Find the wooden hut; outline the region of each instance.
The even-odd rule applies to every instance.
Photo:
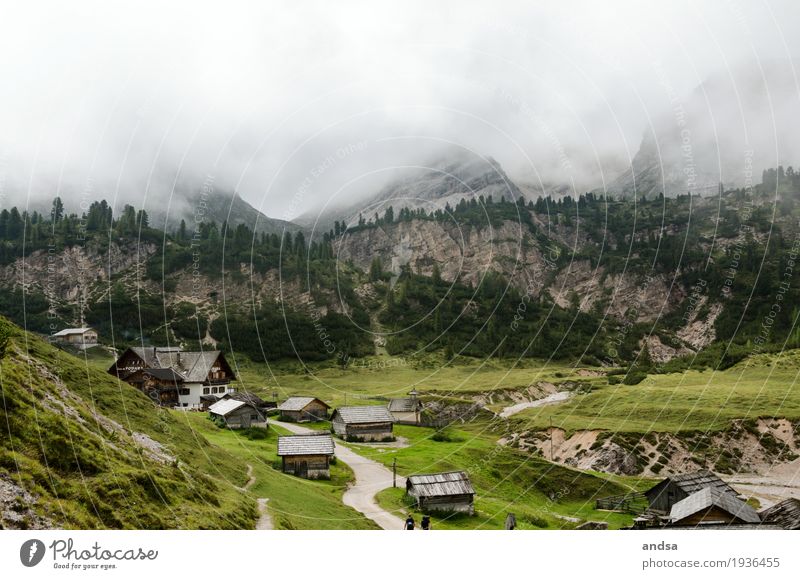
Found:
[[[226,399],[217,402],[209,407],[209,414],[212,419],[223,422],[229,428],[235,429],[256,427],[267,428],[266,418],[262,412],[252,404],[238,400]]]
[[[321,421],[327,419],[330,406],[317,398],[311,397],[290,397],[277,407],[281,420],[296,422]]]
[[[730,493],[735,497],[739,496],[737,492],[715,474],[707,470],[701,470],[693,472],[680,474],[666,478],[644,493],[648,501],[650,510],[668,514],[674,505],[694,493],[707,487],[714,487],[721,491]]]
[[[337,408],[331,418],[333,431],[344,440],[356,442],[384,442],[393,440],[393,417],[385,406],[355,406]]]
[[[463,471],[454,471],[432,474],[414,475],[407,478],[406,485],[406,493],[414,499],[418,508],[425,512],[435,511],[446,512],[462,512],[472,515],[474,511],[474,499],[475,491],[467,474]]]
[[[418,394],[416,390],[412,390],[409,394],[408,398],[393,399],[389,400],[387,407],[393,418],[395,423],[409,425],[420,425],[422,414],[422,404],[417,397]]]
[[[789,530],[800,530],[800,500],[796,498],[788,498],[766,509],[759,514],[763,523],[776,525],[782,529]]]
[[[331,458],[334,454],[334,443],[332,437],[328,434],[309,434],[304,435],[281,436],[278,440],[278,455],[282,461],[282,470],[286,473],[309,479],[330,478],[330,464]]]
[[[669,526],[746,525],[758,525],[761,520],[757,512],[733,493],[714,486],[706,486],[674,504],[670,510],[669,519]]]

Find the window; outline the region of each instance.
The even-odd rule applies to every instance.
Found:
[[[182,403],[181,407],[182,406],[183,407],[187,407],[188,405],[188,403]]]
[[[190,389],[188,388],[181,388],[179,393],[181,394],[179,395],[190,395]]]
[[[204,387],[206,388],[203,388],[203,394],[205,395],[209,394],[210,389],[208,387]]]
[[[250,418],[252,419],[250,420],[256,420],[258,419],[258,415],[256,414],[251,414]]]

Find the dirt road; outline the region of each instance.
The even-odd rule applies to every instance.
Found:
[[[382,490],[392,486],[392,472],[377,462],[366,458],[358,454],[349,448],[335,441],[335,451],[337,459],[345,463],[353,470],[356,479],[354,484],[343,494],[343,503],[360,512],[386,530],[403,530],[404,519],[403,519],[381,508],[375,500],[375,495]],[[311,434],[316,431],[295,424],[270,420],[270,423],[277,425],[296,434]],[[405,486],[405,478],[397,476],[397,484],[400,488]]]

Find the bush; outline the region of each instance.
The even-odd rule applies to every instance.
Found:
[[[625,377],[622,382],[623,384],[628,385],[634,385],[638,384],[647,378],[647,374],[643,372],[629,372]]]

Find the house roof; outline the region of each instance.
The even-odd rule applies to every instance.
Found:
[[[384,422],[393,422],[394,418],[385,406],[352,406],[350,407],[341,407],[336,409],[334,414],[339,416],[344,423],[353,424]]]
[[[86,327],[84,328],[67,328],[53,334],[54,337],[62,337],[70,335],[79,334],[83,334],[87,332],[92,330],[92,328]]]
[[[731,492],[725,491],[713,486],[708,486],[695,492],[673,505],[670,514],[671,522],[678,522],[707,508],[716,507],[747,523],[759,523],[761,519],[755,510]]]
[[[467,474],[463,471],[454,471],[441,473],[408,476],[407,481],[407,486],[414,491],[414,495],[426,497],[471,494],[475,495],[475,491]]]
[[[794,498],[788,498],[766,509],[760,513],[761,520],[766,523],[775,524],[783,529],[790,530],[800,530],[800,499]]]
[[[391,399],[388,404],[388,410],[391,412],[414,412],[420,408],[421,404],[419,400],[412,398],[404,398],[400,399]]]
[[[226,416],[232,412],[244,406],[253,406],[249,403],[237,400],[228,399],[224,399],[215,403],[208,408],[209,412],[215,414],[222,416]]]
[[[697,471],[675,475],[665,479],[644,493],[649,495],[662,488],[671,481],[688,495],[690,495],[706,487],[712,487],[723,492],[730,492],[735,498],[739,494],[714,473],[707,470],[699,470]]]
[[[288,399],[278,406],[278,410],[287,411],[302,411],[307,405],[316,400],[328,408],[331,407],[317,398],[311,397],[289,397]]]
[[[158,379],[177,382],[183,382],[185,379],[171,368],[146,368],[141,371]]]
[[[145,362],[145,366],[150,369],[163,368],[170,368],[182,376],[185,382],[201,382],[205,381],[214,364],[222,353],[216,350],[189,352],[191,351],[183,351],[179,348],[149,348],[135,347],[130,349]]]
[[[309,455],[334,455],[334,443],[332,437],[328,434],[310,434],[304,435],[280,436],[278,440],[278,456]]]

